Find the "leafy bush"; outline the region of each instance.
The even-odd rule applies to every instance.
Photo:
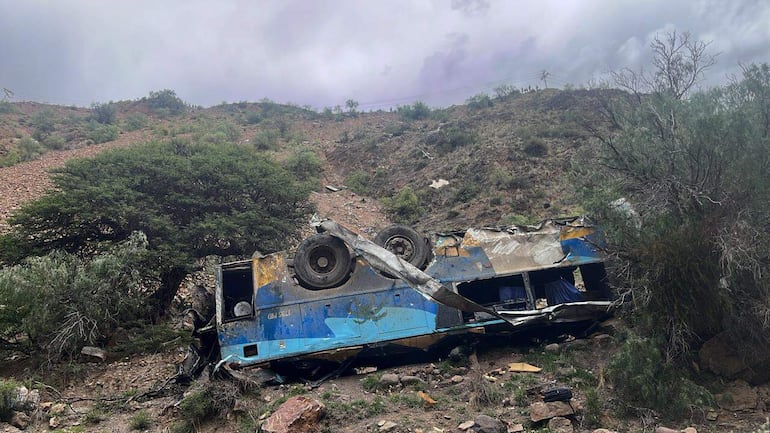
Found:
[[[301,181],[308,182],[306,181],[315,182],[323,171],[323,166],[321,161],[311,149],[305,147],[301,147],[291,154],[286,160],[283,165],[289,172],[294,174],[295,178]]]
[[[17,396],[17,392],[16,391],[22,384],[12,379],[0,379],[0,420],[7,421],[10,419]]]
[[[36,113],[31,120],[31,125],[34,129],[33,136],[36,140],[41,141],[56,130],[56,124],[55,115],[53,111],[49,109],[45,109]]]
[[[770,344],[770,280],[764,271],[770,263],[770,172],[765,161],[757,156],[770,154],[766,116],[770,102],[770,65],[744,67],[744,79],[728,86],[694,94],[688,99],[678,99],[683,89],[656,92],[644,98],[627,98],[609,101],[617,127],[611,136],[602,136],[602,156],[583,173],[590,186],[589,202],[593,214],[606,221],[613,249],[622,260],[617,271],[634,302],[637,322],[645,327],[645,333],[662,338],[666,359],[686,360],[686,353],[721,331],[728,333],[738,350],[751,351],[755,347]],[[621,196],[633,205],[638,215],[636,222],[608,204]]]
[[[186,433],[199,431],[199,427],[207,420],[220,415],[224,414],[232,408],[236,400],[240,394],[239,388],[228,381],[222,382],[210,382],[204,385],[200,385],[186,395],[179,405],[179,414],[182,421],[174,425],[173,432]]]
[[[88,124],[86,136],[96,144],[112,141],[116,140],[119,136],[120,130],[118,126],[114,125],[92,122]]]
[[[397,194],[392,197],[384,199],[383,202],[388,213],[390,213],[394,221],[401,223],[408,224],[414,223],[422,212],[418,197],[410,187],[406,186],[400,190]]]
[[[524,153],[529,156],[538,158],[546,156],[548,153],[548,148],[545,142],[541,138],[535,137],[530,137],[525,143],[523,149]]]
[[[131,430],[145,430],[149,428],[152,424],[152,419],[149,413],[145,410],[141,410],[130,418],[130,426]]]
[[[497,99],[501,99],[501,100],[510,98],[521,94],[520,90],[514,86],[505,84],[499,86],[494,89],[495,93]]]
[[[246,114],[245,118],[245,122],[250,125],[254,125],[259,123],[262,119],[262,118],[259,112],[255,111],[251,111]]]
[[[15,111],[14,105],[7,101],[2,100],[4,101],[0,101],[0,114],[7,114],[14,113]]]
[[[66,140],[62,137],[58,135],[49,135],[44,139],[42,143],[46,148],[54,150],[63,150],[66,146]]]
[[[19,152],[19,161],[25,161],[35,159],[44,153],[44,148],[39,141],[30,137],[23,137],[16,145]]]
[[[149,96],[142,99],[153,112],[160,117],[166,117],[170,115],[178,115],[186,112],[187,106],[176,94],[174,90],[165,89],[163,90],[150,92]]]
[[[373,178],[370,174],[363,171],[355,171],[346,177],[344,183],[350,189],[358,194],[363,195],[370,195],[373,191],[372,184]]]
[[[141,113],[136,112],[128,115],[126,118],[124,125],[124,129],[127,131],[135,131],[144,128],[147,124],[147,116]]]
[[[279,134],[277,131],[270,129],[266,129],[264,130],[260,130],[255,136],[253,140],[254,147],[258,150],[273,150],[277,149],[278,143]]]
[[[440,150],[444,152],[450,152],[460,147],[472,144],[476,141],[476,135],[471,131],[466,130],[465,126],[459,125],[444,127],[438,131],[428,134],[424,140],[426,144],[434,145]]]
[[[607,368],[608,379],[613,383],[615,391],[621,398],[627,412],[644,408],[653,410],[667,417],[677,417],[683,415],[692,406],[704,406],[713,404],[713,398],[708,391],[689,380],[685,372],[666,362],[660,349],[662,342],[639,337],[632,334],[610,361]]]
[[[397,107],[397,111],[404,119],[409,120],[419,120],[428,118],[430,116],[431,110],[426,103],[419,101],[415,101],[412,105],[408,105],[402,106]]]
[[[475,95],[466,100],[466,104],[469,108],[474,109],[479,109],[492,107],[494,105],[491,99],[488,95],[484,93],[479,94]]]
[[[115,123],[117,116],[117,105],[112,102],[107,103],[95,103],[91,105],[94,120],[101,124],[106,124],[110,125]]]
[[[466,203],[477,197],[480,191],[480,186],[476,184],[472,183],[465,183],[459,188],[455,194],[454,198],[456,202]]]
[[[81,259],[74,255],[62,252],[53,252],[46,256],[29,258],[19,265],[3,268],[0,272],[0,315],[0,338],[5,341],[17,341],[14,347],[29,354],[46,353],[49,360],[54,361],[75,355],[82,346],[105,343],[114,329],[128,321],[144,317],[147,308],[143,304],[142,275],[136,270],[146,253],[147,241],[143,235],[135,233],[128,240],[109,251],[89,259]]]
[[[16,263],[28,255],[41,255],[57,248],[72,252],[92,252],[128,238],[133,231],[141,231],[147,235],[150,258],[143,266],[158,273],[159,284],[152,304],[160,314],[171,300],[184,277],[194,266],[195,258],[210,255],[251,254],[254,250],[273,251],[283,247],[286,237],[295,232],[309,211],[308,188],[272,160],[251,149],[233,144],[209,145],[175,141],[167,143],[149,143],[104,152],[91,159],[71,160],[54,174],[56,191],[24,206],[10,219],[13,231],[0,237],[0,257],[6,262]]]

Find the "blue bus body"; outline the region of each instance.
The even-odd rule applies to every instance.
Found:
[[[601,251],[602,241],[599,232],[582,218],[545,221],[536,227],[495,229],[470,229],[463,232],[433,235],[432,258],[423,272],[461,296],[506,316],[464,311],[431,298],[398,279],[372,267],[363,257],[354,257],[355,265],[348,279],[338,287],[312,290],[298,284],[286,253],[280,252],[248,260],[222,264],[216,268],[216,326],[222,361],[233,366],[263,365],[273,361],[302,357],[313,357],[340,361],[370,347],[392,343],[406,347],[427,348],[447,335],[492,329],[511,330],[521,326],[597,319],[606,314],[610,305]]]

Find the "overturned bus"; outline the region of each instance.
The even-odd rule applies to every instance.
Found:
[[[372,242],[329,220],[318,225],[318,233],[302,241],[291,260],[284,251],[221,265],[216,268],[216,305],[215,328],[222,363],[230,367],[263,366],[312,360],[342,364],[367,353],[409,349],[430,349],[448,337],[476,332],[505,333],[532,327],[594,322],[608,315],[612,304],[604,270],[601,234],[583,217],[546,220],[535,226],[472,229],[423,237],[410,228],[396,225],[384,229]]]

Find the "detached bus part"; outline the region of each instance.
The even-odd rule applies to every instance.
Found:
[[[593,322],[607,317],[612,305],[603,262],[601,234],[584,217],[546,220],[537,225],[476,229],[433,235],[430,240],[403,226],[391,226],[380,232],[372,243],[330,220],[319,225],[319,233],[303,240],[291,261],[284,252],[220,265],[216,270],[216,331],[222,363],[232,368],[273,365],[289,361],[339,363],[370,352],[386,353],[400,349],[428,349],[449,336],[472,332],[509,333],[532,327]]]

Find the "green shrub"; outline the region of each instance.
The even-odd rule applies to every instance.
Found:
[[[102,152],[92,158],[69,160],[53,177],[56,190],[16,210],[10,221],[12,232],[0,235],[0,258],[6,263],[18,263],[26,256],[43,254],[58,249],[89,255],[106,249],[130,237],[131,233],[139,231],[147,235],[150,258],[135,269],[156,273],[155,283],[144,287],[153,292],[151,306],[161,315],[173,298],[180,283],[195,266],[197,258],[212,255],[228,255],[249,254],[255,250],[277,250],[283,246],[287,235],[296,231],[300,222],[304,221],[311,207],[307,200],[309,189],[271,159],[250,148],[233,144],[210,145],[173,140],[168,142],[142,144]]]
[[[466,100],[466,104],[469,108],[474,109],[479,109],[492,107],[494,105],[491,98],[485,93],[481,93],[476,95],[475,95]]]
[[[145,317],[146,311],[142,290],[143,278],[137,270],[146,248],[146,240],[141,234],[135,234],[126,242],[114,248],[111,252],[98,255],[89,260],[62,252],[54,252],[46,256],[29,258],[21,264],[0,270],[0,312],[0,338],[7,341],[22,336],[21,343],[17,348],[33,355],[43,354],[53,361],[73,356],[85,345],[95,345],[104,344],[116,328],[130,321]]]
[[[66,146],[66,140],[62,137],[58,135],[48,135],[42,142],[43,146],[49,149],[56,150],[63,150]]]
[[[410,187],[406,186],[400,190],[397,194],[389,198],[384,199],[383,202],[387,211],[396,222],[407,224],[414,223],[422,212],[418,197]]]
[[[176,94],[173,90],[165,89],[163,90],[150,92],[149,96],[142,99],[142,100],[148,107],[152,109],[154,113],[160,117],[166,117],[170,115],[178,115],[183,113],[187,110],[187,106]]]
[[[13,407],[17,397],[16,389],[23,385],[22,384],[12,379],[0,379],[0,420],[8,421],[13,411]]]
[[[548,153],[548,148],[545,142],[540,138],[536,137],[532,137],[525,141],[523,149],[524,153],[529,156],[538,158],[546,156]]]
[[[24,137],[16,144],[19,154],[19,161],[26,161],[35,159],[44,153],[45,149],[39,141],[30,137]]]
[[[225,414],[232,408],[236,400],[240,394],[239,388],[229,381],[223,382],[211,382],[207,384],[199,386],[187,394],[178,406],[179,410],[179,415],[182,421],[174,426],[172,431],[181,433],[198,431],[201,425],[207,420],[213,417]]]
[[[323,164],[313,151],[305,147],[301,147],[291,154],[284,162],[284,167],[290,172],[294,174],[295,178],[301,181],[309,181],[313,182],[318,179],[323,170]]]
[[[521,91],[514,86],[504,84],[499,86],[494,89],[495,93],[497,99],[501,99],[501,100],[510,98],[521,94]]]
[[[409,120],[418,120],[425,119],[429,117],[431,113],[431,110],[425,102],[417,101],[413,103],[415,104],[402,106],[397,107],[397,111],[404,119]]]
[[[278,141],[279,135],[277,131],[270,129],[264,129],[266,130],[261,130],[254,136],[253,143],[254,147],[258,150],[273,150],[277,149],[278,145]]]
[[[91,105],[91,109],[93,113],[93,119],[102,124],[111,124],[115,123],[117,116],[117,105],[112,102],[107,103],[95,103]]]
[[[246,114],[245,118],[245,122],[250,125],[254,125],[259,123],[262,119],[262,118],[259,112],[255,111],[251,111]]]
[[[94,122],[90,122],[85,136],[97,144],[116,140],[119,136],[120,130],[116,125],[101,124]]]
[[[10,114],[15,112],[15,110],[14,105],[7,101],[0,101],[0,114]]]
[[[41,141],[56,130],[56,124],[54,112],[49,109],[45,109],[36,113],[31,120],[31,125],[34,129],[33,136],[36,140]]]
[[[480,191],[479,185],[472,183],[465,183],[458,189],[454,196],[455,202],[465,203],[477,198]]]
[[[145,410],[141,410],[130,418],[130,426],[131,430],[145,430],[149,428],[152,424],[152,419],[149,413]]]
[[[426,144],[434,145],[440,150],[444,152],[450,152],[460,147],[472,144],[476,141],[476,137],[474,133],[465,129],[463,126],[450,126],[441,129],[426,136],[424,140]]]
[[[370,374],[360,380],[362,387],[365,391],[371,392],[375,392],[379,390],[385,389],[381,382],[381,378],[382,374]]]
[[[613,383],[615,392],[621,397],[625,410],[630,412],[640,408],[651,409],[667,417],[677,417],[683,415],[692,406],[703,406],[713,404],[713,398],[708,391],[692,382],[685,372],[666,361],[661,351],[662,341],[639,337],[631,334],[610,361],[607,368],[607,377]]]
[[[127,115],[124,125],[124,129],[127,131],[135,131],[144,128],[147,124],[147,116],[142,113],[135,112]]]
[[[359,170],[352,173],[345,178],[344,183],[347,187],[356,193],[362,195],[370,195],[374,192],[373,183],[374,181],[373,176],[368,173]]]

